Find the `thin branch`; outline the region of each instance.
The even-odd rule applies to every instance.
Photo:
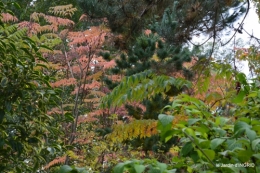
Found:
[[[244,31],[246,31],[244,32],[250,36],[250,38],[254,38],[258,43],[259,45],[260,43],[260,39],[256,37],[252,34],[251,34],[248,32],[243,28],[241,29]]]
[[[196,146],[207,159],[217,170],[217,168],[215,164],[207,155],[200,147],[196,144],[194,139],[184,131],[183,132],[191,141],[192,142],[196,145]]]
[[[208,42],[208,40],[209,40],[214,36],[210,36],[210,37],[206,39],[203,43],[199,44],[196,44],[189,40],[187,41],[189,42],[194,46],[201,46]]]
[[[250,2],[251,1],[247,0],[247,10],[245,15],[242,20],[243,21],[239,24],[238,28],[242,28],[242,26],[246,17],[248,14],[250,7]],[[224,46],[228,44],[235,36],[238,31],[238,29],[236,29],[235,32],[231,37],[226,43],[221,43],[221,46]]]
[[[216,100],[211,106],[210,104],[210,109],[212,109],[214,105],[222,100],[226,99],[227,98],[223,98]]]
[[[64,44],[63,43],[64,50],[65,60],[67,64],[69,70],[71,74],[71,77],[74,78],[73,72],[69,61],[68,60],[68,56],[66,51],[65,48]]]
[[[237,71],[236,62],[235,53],[236,41],[235,42],[236,38],[234,36],[234,51],[233,49],[234,56],[233,60],[234,64],[234,68],[235,72]]]

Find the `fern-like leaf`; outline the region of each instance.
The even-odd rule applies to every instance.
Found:
[[[181,87],[187,86],[188,88],[192,86],[191,82],[185,80],[181,78],[175,78],[168,76],[163,76],[165,75],[158,76],[150,70],[149,70],[127,77],[125,77],[119,85],[108,95],[102,98],[101,108],[108,107],[119,106],[127,102],[128,101],[132,102],[135,101],[141,101],[148,98],[148,99],[152,97],[157,94],[166,92],[172,87],[170,86],[174,86],[178,89],[183,88]]]
[[[24,28],[20,29],[9,35],[8,38],[16,40],[18,40],[27,35],[27,28]]]
[[[66,159],[66,156],[62,156],[64,157],[60,157],[56,158],[50,162],[43,168],[44,170],[48,169],[53,166],[60,164],[64,164]]]
[[[126,140],[130,140],[138,137],[143,138],[150,137],[153,135],[154,135],[158,134],[157,127],[157,120],[135,120],[127,124],[118,124],[113,127],[113,132],[108,135],[107,138],[111,140],[113,142],[122,142]]]
[[[16,30],[17,32],[17,27],[18,27],[15,23],[14,25],[6,26],[2,26],[0,27],[0,31],[6,34],[7,36],[15,32]]]
[[[49,13],[60,16],[65,17],[69,16],[70,18],[75,12],[76,10],[77,12],[77,9],[72,7],[74,6],[70,4],[69,5],[65,5],[52,7],[49,8]]]

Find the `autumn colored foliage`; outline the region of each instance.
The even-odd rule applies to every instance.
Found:
[[[2,10],[0,33],[0,53],[3,58],[1,63],[0,84],[1,99],[0,118],[0,159],[4,166],[0,167],[10,172],[97,172],[133,173],[138,172],[196,172],[207,171],[226,172],[231,171],[246,172],[259,171],[260,167],[235,168],[219,167],[218,164],[250,163],[250,166],[259,164],[259,126],[259,105],[260,101],[259,86],[259,52],[257,47],[235,49],[235,58],[248,61],[252,76],[257,76],[251,82],[231,64],[221,62],[214,57],[202,57],[197,54],[195,49],[191,49],[183,44],[191,40],[191,36],[198,31],[212,33],[215,42],[216,33],[225,27],[224,19],[217,21],[218,10],[223,11],[220,4],[226,7],[234,5],[233,1],[215,2],[214,6],[206,10],[207,3],[198,1],[187,4],[178,1],[170,8],[170,1],[164,2],[154,1],[144,2],[126,1],[118,2],[112,1],[104,8],[96,7],[104,12],[111,12],[107,16],[97,15],[95,10],[91,9],[76,20],[72,18],[79,9],[70,4],[51,7],[45,13],[32,11],[28,21],[21,21],[13,13]],[[181,17],[183,23],[177,26],[179,11],[173,12],[177,9],[184,9],[186,14]],[[206,13],[209,17],[215,14],[214,23],[201,14]],[[121,12],[113,18],[112,7]],[[140,14],[126,11],[135,7]],[[170,32],[177,32],[172,36],[165,37]],[[157,11],[158,15],[153,17],[153,11]],[[141,23],[142,19],[151,24]],[[233,20],[232,16],[227,15],[229,20]],[[142,6],[135,5],[142,2]],[[162,7],[156,6],[161,3]]]

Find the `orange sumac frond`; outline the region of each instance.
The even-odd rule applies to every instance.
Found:
[[[88,46],[80,46],[76,48],[76,51],[81,55],[85,55],[86,54],[90,51],[90,47]]]
[[[102,111],[101,110],[97,110],[93,112],[83,116],[81,116],[78,118],[78,122],[76,123],[81,124],[88,123],[90,122],[94,122],[98,121],[98,117],[97,119],[96,116],[102,114]]]
[[[77,10],[75,7],[74,9],[72,4],[68,4],[70,5],[66,5],[51,7],[49,9],[49,13],[56,15],[65,17],[67,16],[71,17]]]
[[[10,22],[17,22],[18,21],[17,17],[14,16],[8,13],[1,13],[2,18],[1,19],[2,22],[7,22],[5,23]]]
[[[52,87],[67,86],[71,85],[75,85],[77,82],[75,78],[70,78],[68,79],[63,79],[51,84]]]
[[[33,22],[39,22],[39,19],[42,18],[51,25],[44,26],[49,30],[51,30],[57,32],[58,31],[58,27],[61,26],[67,26],[69,27],[74,25],[74,22],[71,20],[64,18],[62,18],[54,16],[46,15],[42,13],[39,13],[36,12],[32,13],[30,17],[32,23]],[[50,28],[51,26],[51,29]]]
[[[105,68],[103,68],[104,70],[112,68],[116,66],[116,63],[114,59],[110,61],[106,63],[105,62],[103,67]]]
[[[68,34],[68,38],[71,42],[70,41],[69,45],[79,45],[77,44],[83,45],[87,44],[93,48],[97,46],[102,44],[104,42],[106,34],[100,27],[92,27],[88,30],[83,31],[85,32],[71,32]],[[107,30],[106,32],[108,32]]]
[[[93,82],[89,84],[85,84],[84,87],[85,85],[85,89],[99,89],[101,85],[101,83],[97,81],[93,81]]]
[[[41,25],[35,22],[22,21],[24,22],[20,22],[18,25],[19,29],[24,28],[28,28],[28,34],[29,36],[36,35],[43,32],[52,32],[57,30],[58,28],[56,26],[48,25],[41,26]]]
[[[86,14],[85,14],[81,15],[81,17],[79,19],[79,21],[87,21],[88,17]]]
[[[44,17],[46,21],[50,23],[51,24],[61,26],[73,26],[75,23],[71,20],[58,17],[46,15]]]
[[[66,159],[66,156],[62,156],[62,157],[55,158],[54,160],[50,162],[43,168],[44,170],[49,169],[49,168],[58,164],[64,164]]]

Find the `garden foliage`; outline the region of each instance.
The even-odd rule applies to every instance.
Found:
[[[219,61],[212,58],[215,43],[226,28],[231,28],[234,34],[239,33],[243,30],[242,25],[237,28],[232,28],[232,23],[240,16],[248,13],[249,2],[223,0],[217,1],[162,1],[158,0],[132,1],[83,0],[73,1],[69,4],[60,1],[54,2],[37,0],[33,3],[28,1],[20,5],[15,1],[11,2],[1,1],[0,44],[0,170],[7,173],[18,172],[53,172],[66,173],[79,172],[83,173],[102,172],[126,173],[203,172],[260,172],[260,138],[259,107],[260,102],[259,81],[259,49],[256,44],[247,49],[234,46],[234,59],[227,61]],[[187,43],[200,34],[213,38],[211,53],[207,54],[200,53],[201,48],[197,45],[190,49]],[[252,78],[248,79],[244,74],[238,71],[235,63],[240,60],[248,60]]]

